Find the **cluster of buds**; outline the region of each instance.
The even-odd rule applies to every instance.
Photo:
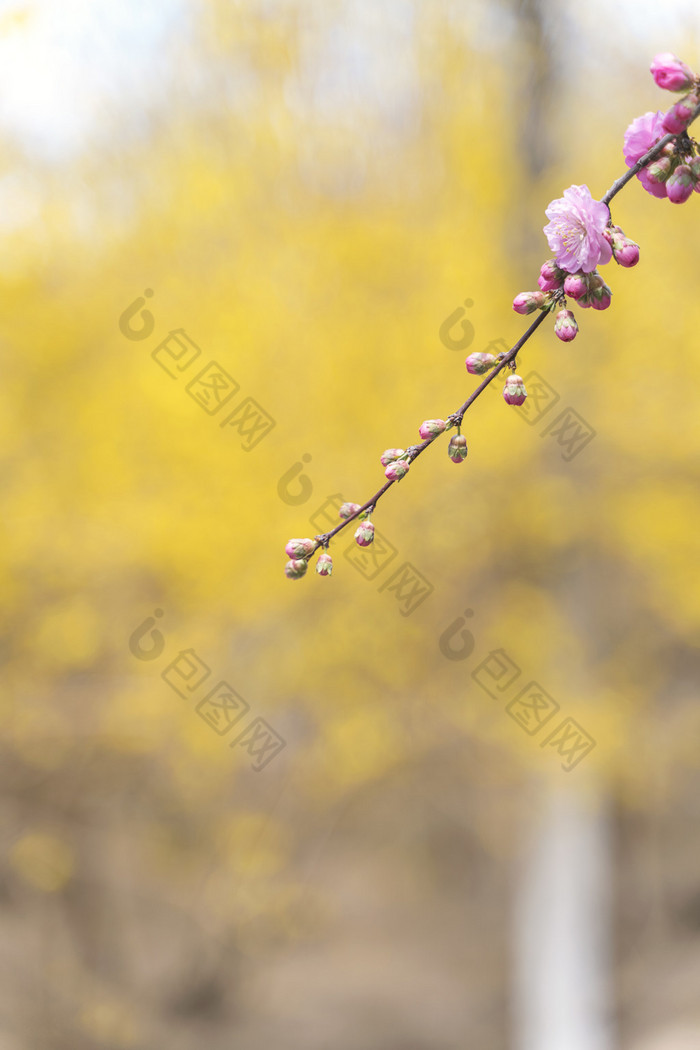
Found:
[[[594,200],[587,185],[572,185],[545,210],[550,223],[543,229],[553,256],[542,264],[537,282],[538,290],[519,293],[512,302],[514,312],[525,316],[539,311],[554,314],[554,332],[562,342],[571,342],[579,332],[576,318],[566,304],[569,298],[582,308],[605,310],[611,305],[612,291],[596,268],[613,260],[624,269],[638,265],[641,248],[611,221],[608,204],[630,176],[620,179],[602,201]],[[700,78],[674,55],[666,53],[655,56],[650,70],[659,88],[685,94],[665,113],[647,113],[632,122],[624,135],[624,158],[646,190],[653,195],[680,204],[700,189],[700,146],[689,137],[687,130],[700,108]],[[367,504],[343,503],[339,509],[340,525],[313,539],[290,539],[285,548],[289,560],[284,571],[291,580],[305,576],[311,556],[320,549],[315,571],[321,576],[332,575],[333,563],[327,548],[330,540],[349,520],[358,519],[354,538],[359,547],[369,547],[375,540],[375,527],[369,519],[377,500],[389,486],[385,485]],[[465,410],[494,376],[494,372],[458,411],[446,419],[427,419],[418,427],[424,445],[386,449],[380,459],[389,484],[404,479],[416,455],[448,429],[457,428],[447,447],[448,456],[453,463],[462,463],[468,456],[467,439],[459,432]],[[522,377],[515,373],[517,351],[544,318],[540,318],[507,354],[473,353],[466,358],[466,370],[474,376],[509,367],[502,396],[508,405],[522,406],[528,396]],[[656,159],[643,164],[650,153]]]
[[[684,97],[674,103],[667,112],[647,113],[632,122],[625,135],[624,153],[627,164],[631,167],[667,134],[676,136],[675,141],[666,144],[659,156],[640,170],[636,175],[648,192],[658,198],[666,198],[673,203],[685,203],[694,191],[700,192],[700,159],[697,155],[697,148],[687,134],[687,129],[700,103],[700,79],[679,59],[671,53],[662,53],[655,57],[651,66],[651,72],[657,85],[666,91],[685,92]]]
[[[566,308],[567,297],[573,300],[582,308],[605,310],[611,305],[612,290],[595,268],[587,272],[580,268],[569,272],[558,264],[555,258],[550,258],[542,264],[538,281],[540,291],[522,292],[513,299],[513,310],[520,314],[529,314],[539,310],[553,312],[556,308],[554,332],[561,341],[569,342],[575,338],[578,332],[578,324],[572,311]],[[620,227],[609,223],[601,232],[601,237],[609,246],[608,254],[621,266],[628,268],[636,265],[639,260],[639,245],[625,235]]]

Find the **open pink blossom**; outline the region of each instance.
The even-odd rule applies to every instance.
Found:
[[[557,266],[571,274],[579,270],[590,274],[598,265],[608,263],[612,256],[612,248],[604,233],[610,217],[607,205],[593,199],[587,185],[575,186],[566,189],[562,198],[552,201],[544,213],[551,220],[544,230],[550,249],[554,253]]]
[[[660,111],[655,113],[650,111],[632,121],[625,133],[623,150],[625,161],[628,167],[632,167],[667,133],[663,126],[664,114]],[[655,197],[662,198],[666,196],[666,190],[663,184],[649,179],[647,168],[643,168],[636,176],[647,191]]]
[[[664,113],[659,111],[655,113],[650,111],[634,119],[625,132],[623,150],[625,161],[628,167],[632,167],[661,138],[666,134],[663,125]]]

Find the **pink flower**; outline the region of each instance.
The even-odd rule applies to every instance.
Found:
[[[656,83],[660,88],[672,91],[682,91],[690,87],[694,80],[694,75],[691,70],[672,53],[660,53],[654,57],[650,69]]]
[[[502,395],[508,404],[519,406],[523,404],[527,396],[526,388],[522,379],[519,375],[513,373],[507,377]]]
[[[564,309],[557,312],[555,323],[554,330],[559,339],[563,341],[568,342],[574,339],[578,332],[578,326],[572,311]]]
[[[664,131],[675,135],[680,134],[686,129],[691,122],[694,112],[700,101],[700,96],[696,90],[687,95],[682,99],[674,104],[671,108],[665,115],[663,119],[663,127]]]
[[[650,111],[632,121],[625,133],[623,150],[625,161],[628,167],[632,167],[667,133],[663,126],[664,114],[659,111],[654,113]],[[666,197],[666,191],[663,183],[650,179],[647,167],[643,168],[636,176],[647,192],[658,198]]]
[[[550,221],[544,229],[550,248],[554,253],[557,266],[569,272],[581,270],[585,273],[591,272],[597,265],[609,262],[612,256],[612,249],[604,234],[610,216],[607,205],[593,199],[587,185],[574,185],[564,191],[564,196],[551,202],[545,212]]]
[[[650,111],[632,121],[625,133],[623,150],[625,161],[628,167],[633,167],[636,162],[647,153],[649,149],[665,135],[663,124],[664,114],[659,111],[655,113]]]
[[[384,472],[386,477],[391,481],[400,481],[407,473],[410,467],[410,463],[406,460],[397,460],[388,464]]]
[[[443,433],[446,428],[446,422],[440,419],[431,419],[423,422],[419,428],[419,433],[422,439],[426,440],[429,438],[433,438]]]
[[[542,309],[545,304],[545,294],[541,291],[536,292],[524,292],[517,295],[513,301],[512,307],[515,312],[524,315],[530,314],[537,309]]]
[[[695,179],[691,168],[687,165],[679,165],[667,181],[667,191],[668,199],[674,203],[683,203],[691,196],[695,183]]]

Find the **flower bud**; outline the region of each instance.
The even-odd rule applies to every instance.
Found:
[[[588,289],[588,285],[586,276],[580,271],[576,273],[567,275],[564,281],[563,289],[566,295],[576,300],[580,300],[582,296],[586,296]]]
[[[360,504],[349,502],[343,503],[339,509],[339,517],[344,520],[346,520],[354,515],[360,508]]]
[[[469,355],[465,361],[467,370],[470,374],[479,375],[483,374],[490,370],[496,363],[496,359],[493,354],[482,352],[477,352]]]
[[[522,405],[526,399],[527,395],[523,380],[518,374],[512,374],[507,377],[503,392],[503,396],[506,402],[511,405]]]
[[[468,451],[466,438],[461,434],[456,434],[450,440],[447,451],[449,458],[455,463],[462,463],[467,457]]]
[[[285,566],[285,575],[290,579],[299,579],[305,575],[308,567],[308,561],[304,559],[290,559]]]
[[[526,292],[518,294],[513,301],[513,310],[522,315],[526,315],[544,307],[545,303],[545,293],[541,292]]]
[[[392,448],[384,451],[380,458],[382,465],[386,467],[390,463],[394,461],[405,454],[405,450],[397,448]]]
[[[325,551],[318,556],[316,567],[316,571],[319,575],[328,576],[332,575],[333,564],[331,555]]]
[[[538,285],[541,291],[545,292],[557,289],[561,287],[563,283],[565,275],[565,271],[561,270],[557,265],[555,259],[549,259],[542,265],[538,279]]]
[[[695,180],[694,189],[695,192],[700,192],[700,156],[694,156],[688,165]]]
[[[606,310],[611,304],[612,291],[609,286],[600,278],[600,283],[590,293],[590,305],[597,310]]]
[[[393,481],[399,481],[408,473],[410,466],[409,461],[401,459],[402,460],[396,460],[388,464],[384,472],[388,480]]]
[[[613,252],[614,258],[618,264],[626,268],[634,267],[638,262],[640,255],[639,245],[626,237],[620,247],[614,247]]]
[[[419,433],[422,439],[426,439],[438,436],[444,432],[446,428],[446,422],[440,419],[431,419],[423,422],[419,428]]]
[[[690,197],[694,189],[695,181],[692,169],[688,165],[682,164],[677,167],[666,183],[666,188],[668,199],[674,203],[683,203]]]
[[[609,237],[613,252],[613,256],[618,264],[627,267],[635,266],[639,259],[639,246],[625,235],[623,230],[618,226],[612,226],[608,228],[609,230]]]
[[[291,539],[287,544],[285,548],[285,552],[292,560],[301,559],[305,559],[309,558],[317,546],[314,541],[310,539]]]
[[[681,133],[686,130],[691,120],[695,109],[700,101],[700,96],[697,92],[692,92],[677,102],[665,115],[662,123],[663,131],[676,135]]]
[[[663,89],[671,91],[685,91],[693,84],[695,78],[692,71],[672,53],[660,53],[654,57],[650,69],[656,84]]]
[[[365,521],[360,524],[355,532],[354,537],[359,546],[365,547],[371,545],[374,539],[374,526],[371,522]]]
[[[646,181],[655,186],[663,185],[671,174],[673,169],[673,164],[671,158],[667,156],[661,156],[642,169],[646,174]]]
[[[565,309],[561,309],[556,316],[554,330],[559,339],[566,342],[573,340],[578,332],[578,326],[573,313]]]

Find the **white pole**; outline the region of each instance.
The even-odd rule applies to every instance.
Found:
[[[595,791],[590,781],[577,772],[578,785],[564,776],[543,783],[540,814],[526,833],[514,905],[513,966],[513,1050],[613,1050],[615,1044],[611,967],[612,947],[610,825],[602,793]]]

